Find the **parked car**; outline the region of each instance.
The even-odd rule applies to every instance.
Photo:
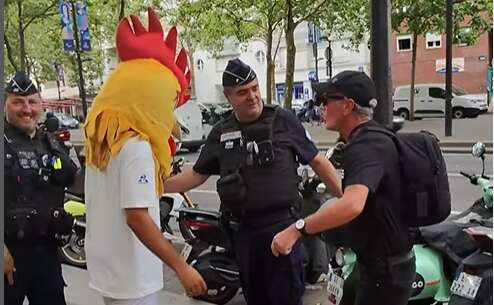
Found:
[[[415,87],[414,117],[445,117],[445,99],[446,93],[444,84],[417,84]],[[484,94],[468,94],[463,90],[457,87],[453,86],[453,92],[452,107],[453,117],[457,119],[467,117],[475,117],[482,113],[487,112],[488,107]],[[396,87],[393,98],[393,110],[395,114],[405,119],[409,119],[410,115],[410,85]]]
[[[60,126],[61,128],[78,129],[80,124],[78,120],[65,113],[56,112],[52,114],[59,120]]]

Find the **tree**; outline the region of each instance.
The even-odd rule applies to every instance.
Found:
[[[429,32],[444,32],[445,26],[445,0],[392,0],[392,27],[397,32],[401,32],[406,31],[412,34],[412,62],[410,92],[410,111],[409,116],[410,120],[414,120],[415,75],[417,51],[417,40],[420,35],[424,35]],[[455,4],[454,9],[454,20],[455,38],[472,43],[477,40],[480,34],[492,28],[492,24],[487,20],[492,20],[492,2],[489,0],[466,0]],[[471,30],[466,33],[460,29],[466,25]],[[489,19],[485,15],[490,15]]]
[[[11,0],[5,2],[5,32],[16,33],[15,39],[12,39],[5,34],[5,42],[7,57],[11,65],[17,70],[26,70],[27,66],[27,58],[26,33],[36,21],[56,14],[56,9],[57,0],[51,0],[29,1],[17,0]],[[14,49],[18,51],[16,55]]]

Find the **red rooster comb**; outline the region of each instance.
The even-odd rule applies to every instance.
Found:
[[[180,85],[181,90],[178,94],[176,107],[183,105],[190,97],[187,93],[191,78],[190,68],[188,68],[186,51],[182,48],[176,57],[177,35],[176,27],[171,27],[167,35],[165,40],[163,40],[163,30],[158,17],[152,8],[148,8],[148,29],[145,28],[137,16],[129,15],[132,22],[132,26],[128,18],[122,19],[117,27],[116,38],[116,46],[118,55],[121,61],[126,61],[136,59],[155,59],[172,71],[176,77]]]

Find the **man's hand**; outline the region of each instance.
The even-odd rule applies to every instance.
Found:
[[[277,257],[281,254],[282,255],[286,255],[290,254],[293,246],[297,240],[301,237],[301,233],[296,229],[294,225],[292,225],[287,228],[274,236],[271,246],[272,254]]]
[[[207,290],[206,284],[201,276],[197,271],[197,270],[190,266],[186,264],[182,269],[177,270],[177,275],[179,279],[181,284],[186,292],[187,296],[197,296],[201,295],[206,294]]]
[[[7,247],[4,246],[4,277],[5,275],[10,286],[14,284],[14,275],[15,269],[14,262],[13,258],[7,248]]]

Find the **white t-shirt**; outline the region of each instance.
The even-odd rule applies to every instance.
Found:
[[[161,260],[144,246],[126,223],[125,208],[138,208],[147,207],[151,217],[159,228],[160,223],[159,210],[159,202],[155,189],[155,170],[151,147],[149,143],[132,137],[126,143],[118,154],[110,158],[106,171],[101,171],[91,166],[87,166],[85,181],[85,198],[87,207],[85,245],[90,287],[100,292],[103,296],[120,299],[140,298],[156,292],[163,288],[163,266]]]

